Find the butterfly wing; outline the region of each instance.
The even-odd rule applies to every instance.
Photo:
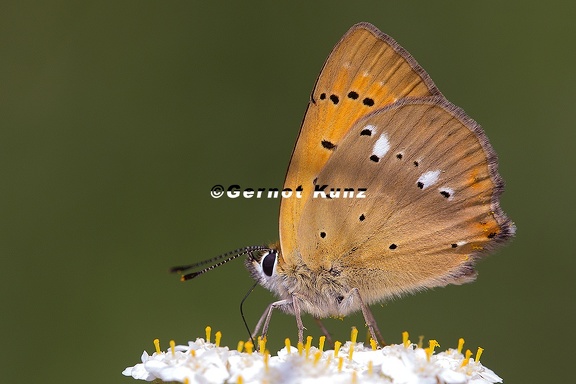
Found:
[[[391,38],[369,23],[361,23],[352,27],[335,47],[325,63],[314,88],[291,159],[287,173],[284,187],[294,190],[301,186],[303,190],[301,199],[294,198],[282,199],[280,210],[280,239],[282,254],[281,262],[295,263],[299,256],[297,252],[297,225],[301,216],[304,202],[308,199],[314,188],[313,182],[354,122],[366,114],[406,97],[420,97],[440,94],[430,78],[411,56]]]
[[[474,278],[473,261],[487,249],[511,236],[514,232],[514,226],[500,209],[498,197],[503,189],[503,183],[497,171],[497,158],[481,127],[442,97],[400,101],[366,116],[355,123],[339,144],[317,177],[316,185],[327,185],[326,192],[332,187],[366,188],[366,198],[344,198],[341,190],[340,197],[330,199],[319,196],[307,199],[297,226],[298,248],[304,263],[312,269],[323,268],[345,274],[349,288],[357,288],[368,303],[423,288],[470,281]]]

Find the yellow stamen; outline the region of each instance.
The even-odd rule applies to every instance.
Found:
[[[407,348],[409,347],[411,343],[409,339],[409,333],[407,331],[403,331],[405,332],[402,332],[403,345],[406,349]]]
[[[352,360],[353,357],[354,347],[355,344],[353,343],[351,343],[349,349],[349,357],[348,355],[349,360]]]
[[[338,366],[338,372],[341,372],[343,367],[343,357],[339,357]]]
[[[196,357],[196,353],[194,349],[192,349],[191,348],[190,353],[193,357]]]
[[[160,354],[161,352],[160,347],[160,343],[159,339],[154,339],[153,344],[154,342],[155,349],[157,354]]]
[[[323,351],[324,346],[325,342],[326,336],[320,336],[319,341],[319,350],[322,351]]]
[[[338,357],[338,353],[340,348],[342,344],[341,342],[337,341],[334,344],[334,357]]]
[[[175,356],[175,342],[174,340],[170,340],[169,345],[170,343],[170,348],[172,356]]]
[[[469,350],[466,350],[465,356],[463,361],[461,365],[461,367],[465,367],[469,362],[470,357],[472,356],[472,352],[468,349]]]
[[[374,339],[370,338],[370,344],[373,351],[377,350],[378,343],[377,345],[377,343]]]
[[[237,378],[237,384],[243,384],[244,382],[243,378],[240,374]]]
[[[259,351],[262,353],[264,353],[267,339],[268,338],[259,336],[258,339]]]
[[[251,341],[246,341],[244,344],[245,349],[248,354],[252,354],[254,345],[253,344]]]
[[[308,358],[312,342],[313,337],[308,335],[307,340],[305,347],[305,357]]]
[[[356,327],[354,326],[353,325],[351,332],[351,336],[350,341],[351,339],[352,343],[356,343],[357,339],[358,331]]]
[[[457,349],[458,354],[459,353],[462,353],[462,351],[465,341],[463,338],[459,338]]]
[[[211,333],[211,328],[212,327],[208,326],[205,328],[206,336],[206,342],[209,343],[210,343]]]
[[[189,378],[185,377],[187,378],[185,378],[183,383],[185,384],[189,384],[190,383]]]
[[[327,357],[326,362],[326,368],[330,367],[333,357],[330,353]]]
[[[368,375],[372,375],[373,373],[373,362],[370,360],[368,363]]]
[[[237,351],[240,352],[242,352],[244,348],[245,343],[243,342],[245,341],[240,340],[238,343],[237,347]]]
[[[314,356],[314,366],[316,366],[319,361],[320,360],[322,356],[322,352],[321,351],[317,351]]]
[[[291,345],[290,340],[291,339],[287,338],[285,340],[285,346],[288,354],[292,353],[291,352]]]
[[[220,345],[220,344],[222,333],[219,331],[217,331],[215,335],[215,344],[218,348]]]
[[[302,354],[304,347],[302,342],[298,342],[297,345],[298,353],[301,357],[302,355]]]
[[[269,370],[269,361],[270,355],[269,351],[266,350],[266,351],[261,352],[264,353],[264,359],[265,371],[268,372]]]
[[[352,380],[351,380],[353,384],[356,384],[357,382],[357,373],[358,372],[354,371],[352,373]]]
[[[419,342],[418,340],[417,346],[418,348],[422,348],[423,344],[423,342],[424,336],[422,335],[419,336]]]
[[[434,350],[435,347],[439,347],[440,346],[438,342],[435,340],[429,340],[429,347],[425,349],[425,350],[427,357],[428,362],[433,354]]]
[[[481,356],[484,349],[480,347],[478,347],[477,352],[475,358],[475,362],[479,362]]]

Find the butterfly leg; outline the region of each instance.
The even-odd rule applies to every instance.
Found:
[[[365,320],[370,332],[372,338],[376,341],[382,346],[385,346],[386,344],[377,325],[376,321],[368,305],[365,304],[361,297],[357,288],[354,288],[353,291],[355,295],[359,300],[361,305],[361,309]]]
[[[381,334],[374,317],[369,307],[364,302],[357,288],[352,288],[346,295],[342,301],[340,305],[346,305],[348,300],[354,297],[359,300],[361,309],[363,315],[371,336],[371,338],[378,342],[378,345],[385,346],[386,344]]]
[[[298,339],[300,343],[303,343],[303,333],[304,329],[303,322],[302,322],[300,309],[297,296],[298,295],[294,294],[292,296],[292,303],[298,329]]]
[[[318,318],[314,317],[314,319],[321,331],[330,345],[334,346],[334,342],[329,332],[322,322],[320,318]]]
[[[259,320],[252,334],[252,338],[256,338],[259,331],[262,327],[262,337],[266,336],[271,318],[272,313],[273,309],[286,305],[291,305],[293,301],[287,300],[280,300],[269,304]]]

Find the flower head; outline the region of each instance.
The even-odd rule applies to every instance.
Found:
[[[489,384],[502,382],[501,378],[480,363],[479,358],[481,349],[474,360],[471,356],[471,352],[461,353],[462,346],[435,354],[433,349],[439,345],[432,339],[428,348],[422,348],[410,343],[406,336],[403,343],[378,349],[367,347],[362,343],[348,341],[335,350],[322,350],[321,346],[313,347],[309,338],[306,345],[301,344],[298,348],[291,346],[288,339],[285,347],[272,357],[265,348],[265,341],[260,341],[261,352],[231,350],[206,341],[200,338],[185,345],[173,345],[165,353],[159,349],[151,355],[145,352],[141,356],[142,362],[124,370],[123,374],[137,379],[149,381],[158,379],[162,382],[203,383],[259,383],[263,382],[282,383],[312,383],[320,379],[336,384],[353,382],[378,383],[435,384],[439,382],[448,384],[455,383]]]

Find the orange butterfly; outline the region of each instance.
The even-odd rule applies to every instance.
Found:
[[[427,288],[473,281],[476,275],[473,263],[490,249],[514,235],[516,228],[499,207],[499,196],[503,189],[503,182],[497,171],[497,157],[480,126],[442,96],[428,75],[409,54],[392,39],[369,23],[359,23],[351,28],[335,47],[325,63],[314,88],[290,162],[284,187],[302,190],[302,198],[283,198],[280,207],[280,243],[265,247],[249,247],[218,257],[226,260],[203,270],[182,277],[191,278],[240,255],[249,254],[246,265],[257,282],[277,295],[280,300],[270,304],[262,316],[254,333],[266,334],[273,308],[278,308],[296,316],[299,341],[303,340],[302,313],[308,313],[318,319],[333,316],[340,317],[361,310],[373,339],[382,342],[382,337],[368,305]],[[200,265],[174,268],[179,271]],[[350,195],[344,198],[345,189]]]

